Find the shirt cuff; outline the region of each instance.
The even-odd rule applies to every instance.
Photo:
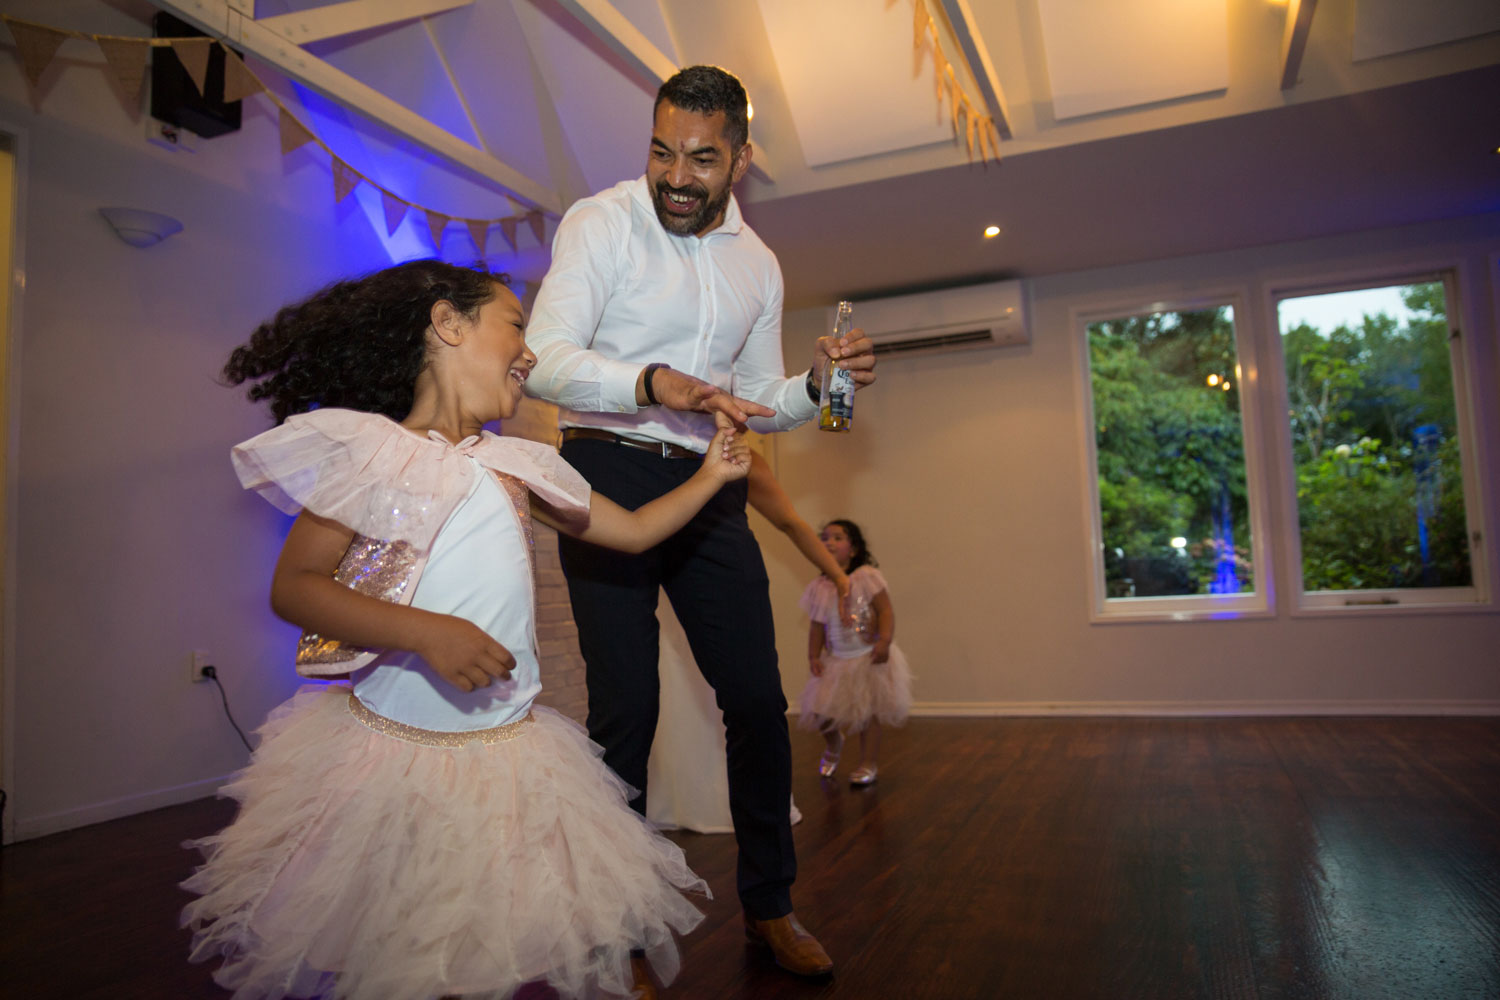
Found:
[[[636,388],[641,373],[647,365],[606,359],[601,362],[601,398],[611,412],[634,413],[641,409],[636,400]]]
[[[810,399],[806,390],[807,371],[796,376],[788,390],[782,393],[781,410],[784,417],[794,422],[794,426],[810,420],[818,415],[818,404]]]

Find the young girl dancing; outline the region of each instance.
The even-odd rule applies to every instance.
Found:
[[[271,601],[275,613],[306,630],[296,651],[299,673],[350,678],[351,684],[305,688],[270,715],[250,764],[223,791],[241,802],[234,823],[198,844],[208,859],[184,885],[200,896],[182,914],[193,931],[193,959],[224,955],[216,980],[240,998],[285,996],[420,1000],[446,996],[506,998],[522,983],[544,979],[563,996],[654,994],[643,953],[666,981],[678,971],[673,932],[685,933],[702,918],[678,890],[705,889],[677,847],[655,833],[626,804],[627,788],[602,763],[580,727],[532,703],[540,689],[535,635],[531,519],[595,543],[637,552],[679,530],[725,482],[744,476],[750,463],[744,441],[721,429],[697,473],[677,490],[630,513],[598,495],[549,446],[480,432],[483,423],[513,415],[535,358],[524,343],[521,303],[491,275],[434,261],[417,261],[336,285],[281,311],[232,354],[223,374],[231,384],[251,383],[249,398],[268,401],[278,426],[234,448],[233,461],[242,482],[288,512],[299,510],[273,574]]]
[[[801,726],[820,730],[827,746],[819,761],[819,774],[826,779],[835,775],[846,732],[858,732],[860,740],[860,765],[849,777],[853,785],[872,785],[877,779],[880,724],[899,725],[905,721],[911,705],[911,677],[906,658],[893,641],[895,619],[887,585],[865,543],[862,532],[854,522],[840,518],[827,523],[820,533],[824,546],[849,577],[848,616],[840,614],[839,595],[832,580],[822,575],[808,584],[800,603],[811,619],[808,651],[811,676],[801,698]]]

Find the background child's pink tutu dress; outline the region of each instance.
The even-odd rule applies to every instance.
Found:
[[[887,589],[885,578],[876,568],[864,565],[850,574],[850,608],[858,620],[854,628],[840,618],[837,591],[832,581],[822,575],[809,584],[799,602],[812,620],[824,624],[827,645],[822,654],[823,675],[810,677],[801,697],[799,727],[817,729],[824,720],[830,720],[842,731],[857,732],[873,721],[898,727],[908,717],[911,705],[911,676],[906,658],[894,641],[890,647],[888,662],[877,664],[872,662],[872,642],[876,635],[875,615],[871,603],[875,595]]]
[[[215,979],[240,997],[326,997],[411,1000],[453,995],[505,998],[525,982],[544,978],[565,997],[630,994],[629,949],[644,947],[660,979],[671,980],[679,965],[673,933],[686,933],[703,918],[678,890],[706,890],[677,847],[651,830],[627,805],[628,788],[600,762],[601,752],[572,721],[531,703],[539,690],[527,490],[565,514],[586,511],[589,487],[550,448],[488,434],[454,445],[407,431],[382,416],[321,409],[293,419],[235,449],[241,480],[287,510],[303,505],[358,532],[337,578],[369,594],[470,619],[507,647],[518,661],[511,679],[467,694],[445,683],[414,653],[354,649],[314,636],[303,636],[298,669],[307,674],[351,672],[351,683],[307,687],[269,716],[250,764],[221,792],[240,800],[239,816],[225,831],[197,842],[208,861],[183,885],[200,896],[182,914],[193,931],[193,959],[224,956]]]

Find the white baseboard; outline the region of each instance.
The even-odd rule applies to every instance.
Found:
[[[230,776],[226,775],[150,792],[129,796],[37,817],[17,818],[14,827],[14,841],[22,841],[211,796],[227,781]]]
[[[1490,700],[1381,700],[1359,701],[1329,700],[1272,700],[1268,701],[1063,701],[1031,702],[914,702],[911,713],[915,717],[1024,717],[1047,716],[1147,717],[1310,716],[1500,716],[1500,701]],[[794,707],[787,714],[797,716],[800,712]]]
[[[1500,701],[1394,700],[1274,700],[1248,701],[1075,701],[1037,702],[914,702],[911,715],[922,717],[1072,716],[1404,716],[1500,716]]]

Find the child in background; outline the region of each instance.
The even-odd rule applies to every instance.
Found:
[[[523,983],[544,979],[563,996],[656,996],[642,953],[668,981],[679,963],[674,938],[703,919],[679,890],[705,888],[677,849],[627,806],[628,788],[604,766],[580,726],[532,703],[539,690],[530,520],[599,544],[639,552],[677,531],[726,483],[748,473],[748,446],[722,429],[694,477],[677,490],[631,513],[596,494],[549,446],[480,432],[484,423],[514,414],[535,358],[524,343],[522,307],[513,293],[488,273],[418,260],[336,285],[280,312],[231,355],[224,377],[270,405],[278,426],[233,449],[240,481],[289,513],[299,510],[274,573],[270,602],[278,615],[305,629],[296,660],[304,675],[348,677],[351,684],[306,688],[270,715],[250,764],[223,791],[241,802],[233,825],[197,843],[208,859],[184,885],[200,896],[182,914],[193,931],[193,958],[225,957],[214,978],[241,998],[286,996],[418,1000],[457,995],[504,999]]]
[[[811,676],[801,698],[801,726],[820,730],[827,746],[819,761],[819,775],[828,779],[836,773],[846,732],[859,734],[860,764],[850,777],[852,785],[868,785],[877,781],[880,725],[901,725],[911,710],[911,677],[905,656],[893,641],[895,619],[887,585],[867,547],[861,529],[852,521],[837,518],[822,528],[823,545],[849,577],[848,617],[840,613],[839,596],[831,579],[822,575],[808,584],[800,603],[811,619],[808,651]]]

